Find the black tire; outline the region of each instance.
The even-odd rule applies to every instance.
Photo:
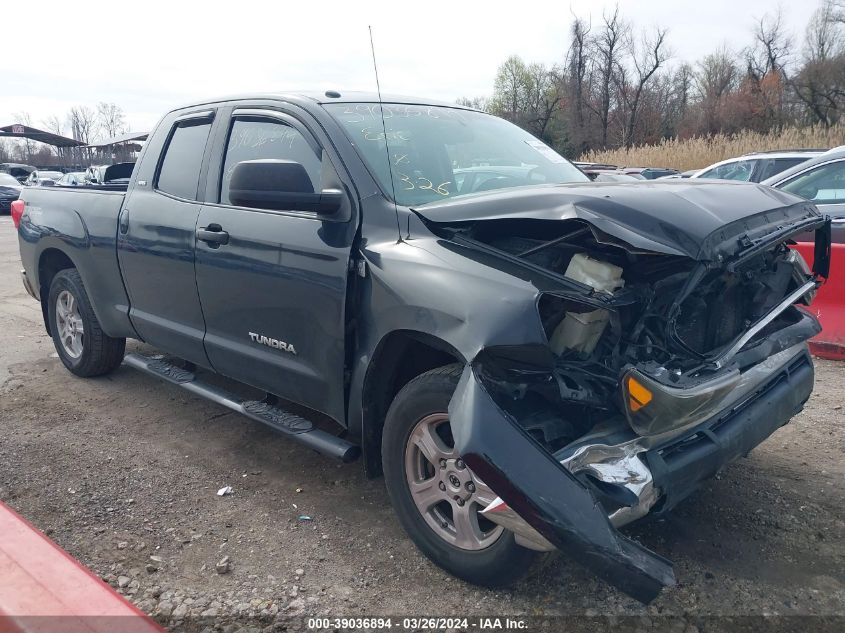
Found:
[[[95,315],[80,275],[76,269],[65,269],[58,272],[52,281],[48,295],[48,319],[52,338],[59,357],[66,368],[76,375],[83,377],[93,377],[110,373],[120,365],[124,357],[125,345],[125,338],[112,338],[104,333]],[[60,338],[57,316],[57,301],[60,294],[65,291],[71,294],[77,305],[78,313],[81,318],[83,328],[81,353],[76,358],[66,349]]]
[[[413,430],[417,423],[434,414],[445,413],[462,371],[462,365],[450,365],[429,371],[413,379],[397,394],[388,411],[383,432],[382,459],[386,485],[391,502],[402,526],[420,550],[433,562],[455,576],[474,584],[490,587],[506,586],[523,576],[536,558],[538,553],[516,544],[513,533],[505,530],[491,545],[479,550],[462,549],[447,541],[431,528],[413,500],[406,475],[405,452]]]

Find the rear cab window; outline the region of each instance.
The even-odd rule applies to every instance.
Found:
[[[178,122],[173,129],[163,154],[156,182],[156,190],[184,199],[196,200],[200,174],[206,145],[211,127],[212,121],[204,118]]]

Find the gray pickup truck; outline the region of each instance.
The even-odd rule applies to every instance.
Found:
[[[127,185],[25,190],[11,211],[18,229],[25,287],[40,304],[61,362],[77,376],[98,376],[127,364],[259,421],[310,448],[347,462],[361,456],[369,476],[384,475],[389,496],[404,529],[427,556],[453,574],[474,583],[502,586],[522,574],[539,551],[560,550],[628,594],[647,602],[675,580],[671,563],[618,532],[617,527],[644,516],[668,511],[728,462],[749,452],[800,410],[812,391],[814,370],[804,342],[820,330],[816,319],[805,310],[829,265],[830,223],[806,200],[759,185],[677,181],[596,184],[549,147],[501,118],[454,105],[331,91],[324,94],[267,94],[203,102],[167,113],[150,136]],[[815,231],[814,271],[788,246],[793,235]],[[127,337],[147,342],[162,355],[123,354]],[[211,372],[236,380],[224,391]]]

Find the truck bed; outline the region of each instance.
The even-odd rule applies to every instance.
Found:
[[[127,188],[126,184],[74,187],[28,187],[23,189],[21,197],[26,203],[19,234],[22,263],[29,283],[36,293],[43,296],[39,277],[46,267],[57,264],[60,258],[69,258],[85,279],[98,279],[88,287],[93,308],[105,332],[112,336],[128,336],[133,332],[128,316],[128,300],[118,265],[116,244],[119,218]]]

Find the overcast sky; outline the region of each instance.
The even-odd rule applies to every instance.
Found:
[[[115,102],[125,110],[132,131],[148,131],[166,109],[204,97],[246,92],[303,89],[375,89],[367,26],[372,24],[383,92],[419,95],[450,101],[462,96],[489,95],[497,67],[509,55],[518,54],[528,61],[561,62],[569,42],[567,33],[573,14],[597,21],[604,10],[618,3],[614,0],[441,1],[437,0],[348,0],[200,2],[146,0],[130,3],[89,0],[80,4],[44,0],[4,11],[4,54],[0,56],[0,126],[14,122],[13,112],[28,111],[37,127],[50,115],[65,116],[71,105]],[[777,8],[776,0],[618,0],[622,15],[637,27],[667,26],[674,62],[693,61],[723,45],[738,50],[748,42],[755,19]],[[818,0],[794,0],[782,5],[785,22],[798,41]]]

